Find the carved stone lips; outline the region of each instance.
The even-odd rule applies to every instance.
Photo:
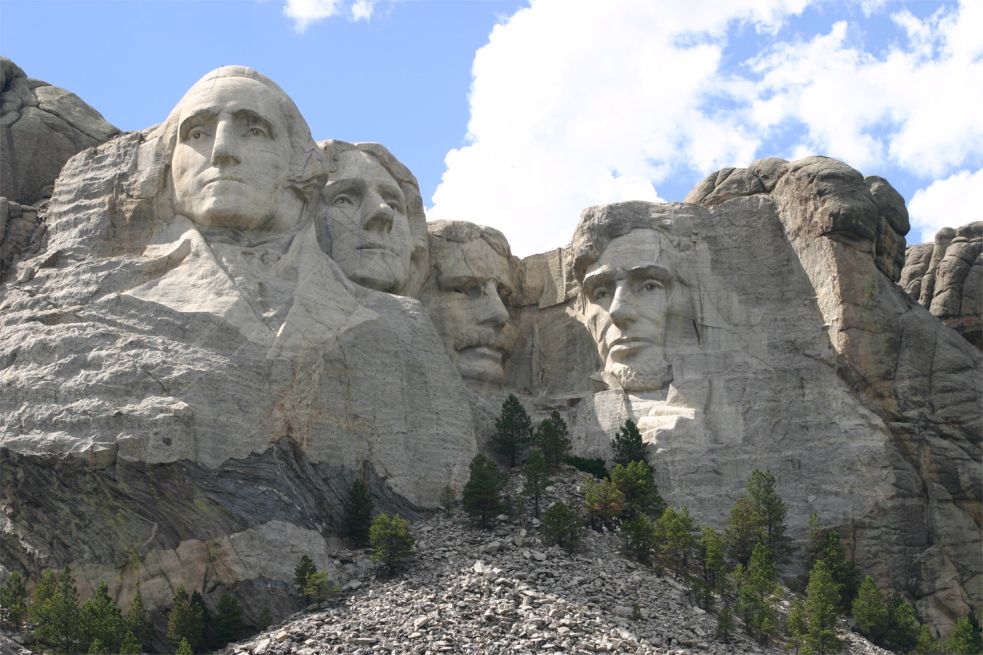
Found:
[[[244,183],[241,179],[235,177],[229,176],[217,176],[207,180],[203,186],[207,186],[214,183],[219,182],[231,182]]]
[[[653,344],[655,341],[649,338],[628,336],[623,336],[616,339],[609,344],[609,351],[622,351],[638,349]]]
[[[465,349],[467,350],[475,355],[495,360],[500,362],[504,354],[503,350],[497,348],[486,346],[475,346]]]

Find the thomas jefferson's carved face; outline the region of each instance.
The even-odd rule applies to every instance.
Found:
[[[350,150],[340,153],[337,171],[326,186],[323,197],[327,205],[327,229],[331,243],[331,255],[350,279],[361,285],[381,291],[399,292],[407,282],[412,251],[412,241],[407,214],[407,201],[399,185],[374,156],[358,150]]]
[[[660,232],[650,229],[637,229],[610,241],[599,260],[587,269],[582,285],[585,301],[585,323],[596,342],[605,372],[618,380],[626,391],[644,391],[660,388],[672,380],[665,352],[667,317],[672,276],[666,267],[663,255],[664,239]]]
[[[490,247],[483,239],[477,238],[463,243],[435,239],[431,241],[431,260],[437,272],[437,289],[426,300],[430,316],[443,340],[447,351],[463,379],[471,383],[501,385],[505,378],[504,365],[513,345],[506,302],[513,291],[509,261]]]
[[[242,230],[264,229],[278,230],[287,228],[298,219],[277,216],[289,173],[291,146],[283,114],[276,94],[260,82],[242,77],[215,78],[194,90],[181,102],[177,140],[171,163],[171,172],[176,211],[202,226],[232,228]]]

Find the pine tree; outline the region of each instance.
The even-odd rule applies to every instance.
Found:
[[[770,558],[775,562],[783,562],[790,551],[785,522],[787,511],[784,502],[775,490],[776,480],[769,471],[754,470],[747,486],[747,494],[739,498],[732,509],[727,531],[728,550],[731,557],[743,565],[747,567],[755,545],[761,543],[769,550]]]
[[[718,615],[717,632],[717,637],[723,644],[730,644],[730,637],[733,627],[733,618],[732,611],[729,604],[725,603]]]
[[[440,492],[439,501],[446,514],[450,514],[457,501],[456,494],[453,487],[449,485],[445,485]]]
[[[338,587],[332,584],[326,571],[317,571],[309,575],[307,581],[304,592],[305,597],[314,602],[324,602],[339,591]]]
[[[576,509],[563,502],[556,502],[548,508],[544,514],[540,529],[547,542],[556,543],[568,551],[574,551],[579,544],[583,522]]]
[[[822,529],[819,524],[818,514],[812,513],[809,522],[809,539],[807,547],[807,558],[806,562],[807,570],[811,571],[816,562],[821,559],[825,560],[834,581],[840,588],[840,612],[844,614],[849,612],[853,600],[856,596],[860,580],[858,571],[854,562],[848,559],[839,534],[834,530]]]
[[[797,598],[791,603],[786,621],[786,635],[788,643],[788,648],[796,654],[798,654],[802,648],[806,653],[810,652],[806,643],[808,628],[806,618],[805,601],[801,598]]]
[[[178,587],[173,598],[172,607],[168,616],[167,629],[167,637],[172,643],[179,644],[186,642],[190,652],[200,644],[203,638],[205,618],[200,607],[197,603],[193,604],[191,598],[184,587]]]
[[[626,419],[625,423],[621,426],[612,441],[615,462],[624,466],[634,461],[642,461],[648,465],[647,450],[636,424],[630,419]]]
[[[534,441],[542,451],[547,466],[550,472],[556,471],[570,450],[572,445],[569,435],[567,426],[557,410],[553,410],[548,418],[541,422],[535,434]]]
[[[119,650],[119,645],[127,630],[121,611],[114,601],[110,598],[106,582],[100,583],[94,596],[83,604],[79,613],[79,632],[82,649],[90,649],[93,643],[98,641],[102,648],[108,652],[114,652]]]
[[[515,466],[520,451],[532,439],[532,425],[530,417],[519,401],[514,395],[510,394],[503,404],[501,415],[495,422],[495,432],[492,437],[492,443],[496,449],[508,463],[510,468]]]
[[[143,601],[141,592],[138,590],[136,595],[130,605],[125,618],[126,627],[136,640],[138,645],[138,650],[142,648],[148,648],[153,640],[154,636],[154,629]]]
[[[187,638],[181,638],[174,655],[193,655],[194,652],[190,643]]]
[[[373,502],[367,486],[362,479],[357,478],[353,483],[348,495],[344,502],[343,526],[344,532],[353,546],[360,548],[367,546],[369,542],[369,537],[368,533],[372,518]]]
[[[736,502],[731,510],[725,534],[728,555],[743,567],[747,567],[755,545],[759,542],[760,538],[757,521],[750,499],[746,496],[742,496]]]
[[[818,655],[830,655],[841,651],[843,644],[836,634],[836,623],[839,613],[840,602],[838,585],[833,579],[829,568],[825,560],[819,559],[811,570],[807,587],[804,614],[806,626],[805,643],[809,652]]]
[[[686,507],[679,511],[669,508],[664,511],[655,522],[655,530],[656,548],[659,556],[677,572],[684,572],[689,559],[690,551],[694,548],[696,526]]]
[[[787,510],[784,502],[775,490],[776,480],[772,472],[755,470],[748,484],[748,493],[759,521],[762,542],[768,549],[774,562],[779,563],[786,559],[790,550],[788,537],[785,535]]]
[[[30,608],[31,621],[35,624],[34,634],[37,639],[65,652],[77,652],[79,608],[77,591],[69,568],[67,565],[59,575],[51,571],[45,572],[35,591],[35,596]]]
[[[303,555],[296,566],[294,573],[294,583],[298,593],[303,594],[306,586],[309,575],[317,571],[316,567],[309,556]]]
[[[626,503],[624,495],[612,481],[608,480],[595,481],[594,479],[588,478],[585,485],[584,498],[584,505],[588,520],[594,529],[614,529],[618,518],[624,514]]]
[[[228,593],[223,593],[219,601],[213,621],[213,629],[215,637],[216,646],[220,647],[237,639],[243,632],[242,610],[236,599]]]
[[[634,518],[622,524],[621,530],[626,552],[633,558],[642,563],[649,563],[657,545],[655,524],[650,517],[644,514],[639,514]]]
[[[15,571],[9,575],[0,588],[0,625],[14,629],[18,629],[27,611],[27,593],[23,578],[20,573]]]
[[[215,647],[216,640],[214,629],[213,617],[206,604],[200,592],[196,590],[191,594],[190,602],[193,609],[202,616],[202,627],[201,638],[198,643],[191,642],[194,649],[204,649],[211,650]]]
[[[958,618],[953,630],[944,642],[945,650],[948,655],[977,655],[983,651],[983,638],[981,634],[980,626],[974,614]]]
[[[548,471],[546,461],[542,453],[539,449],[534,449],[523,468],[524,478],[525,476],[524,494],[533,499],[534,505],[534,513],[536,518],[540,518],[540,504],[542,495],[549,483]]]
[[[473,459],[470,465],[470,477],[463,490],[462,504],[465,512],[469,515],[478,519],[483,528],[488,526],[489,520],[503,511],[505,507],[502,497],[502,493],[507,482],[507,478],[492,461],[479,453]]]
[[[914,608],[897,593],[893,593],[888,602],[888,611],[889,621],[883,645],[887,649],[905,653],[913,649],[918,642],[921,626]]]
[[[721,591],[721,588],[725,570],[725,546],[723,538],[720,533],[710,527],[704,527],[697,544],[697,562],[699,566],[702,583],[700,590],[700,606],[707,610],[712,608],[714,593]]]
[[[777,629],[777,620],[770,599],[776,588],[776,575],[774,565],[767,547],[759,543],[754,547],[747,570],[738,565],[733,574],[737,596],[737,611],[741,614],[748,632],[760,642],[765,644]]]
[[[889,610],[883,596],[871,577],[866,576],[860,586],[857,595],[852,605],[852,614],[854,623],[861,634],[875,644],[882,644],[889,621]]]
[[[371,559],[384,567],[387,572],[394,573],[405,566],[413,556],[415,541],[410,532],[408,521],[397,515],[390,516],[384,513],[379,515],[374,519],[370,529],[370,539],[372,550]]]
[[[119,655],[139,655],[143,649],[139,640],[134,634],[133,632],[128,630],[121,641],[119,649]]]
[[[610,481],[621,491],[625,498],[625,506],[622,518],[630,518],[640,513],[644,513],[657,518],[665,508],[665,503],[659,494],[655,483],[653,471],[645,461],[636,460],[624,465],[616,464],[611,472]]]

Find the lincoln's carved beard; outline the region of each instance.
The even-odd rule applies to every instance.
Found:
[[[611,386],[615,388],[619,386],[625,391],[631,393],[638,393],[657,390],[667,387],[672,381],[672,367],[663,357],[658,368],[641,371],[623,364],[614,364],[609,366],[604,374],[605,381]]]

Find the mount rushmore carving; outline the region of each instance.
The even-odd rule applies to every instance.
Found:
[[[158,127],[121,135],[79,152],[60,171],[33,238],[18,241],[0,292],[1,565],[36,578],[42,569],[71,564],[83,589],[105,579],[123,605],[140,589],[147,604],[166,605],[178,584],[215,594],[229,587],[287,598],[294,562],[304,553],[326,568],[343,496],[357,475],[366,479],[381,507],[412,514],[436,505],[442,487],[462,488],[472,456],[488,447],[491,420],[507,393],[516,393],[536,418],[558,409],[569,423],[577,454],[610,457],[610,436],[625,417],[636,420],[651,451],[660,488],[670,504],[687,505],[698,520],[719,526],[754,468],[772,470],[790,510],[790,532],[801,544],[811,511],[841,532],[860,568],[912,597],[923,617],[943,627],[983,603],[981,549],[981,357],[978,351],[898,288],[908,224],[903,202],[889,184],[826,158],[763,161],[707,177],[682,204],[622,203],[585,209],[568,247],[518,260],[499,231],[461,221],[427,222],[415,177],[382,145],[314,140],[298,109],[276,84],[250,68],[223,67],[198,80]]]

